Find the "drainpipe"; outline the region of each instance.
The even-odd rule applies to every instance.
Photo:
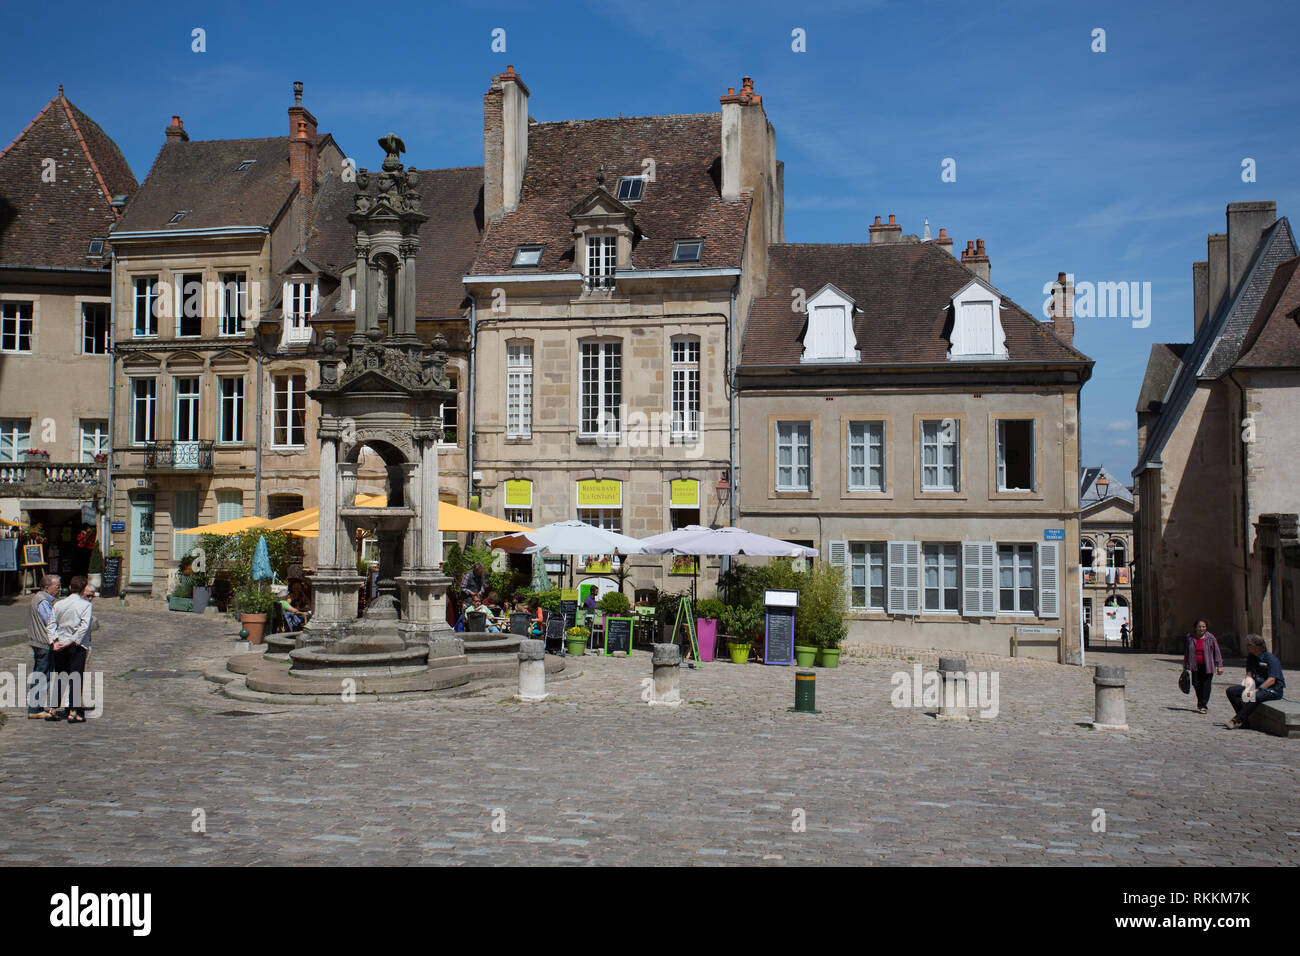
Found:
[[[734,322],[735,292],[739,282],[738,277],[730,293],[727,335],[727,376],[729,407],[729,479],[732,489],[729,501],[729,525],[734,527],[736,521],[737,499],[740,483],[736,459],[737,441],[735,422],[735,407],[736,403],[734,365]]]
[[[257,402],[258,414],[256,432],[255,471],[255,491],[254,514],[259,518],[262,514],[262,498],[261,491],[262,479],[263,409],[263,358],[261,346],[259,329],[254,328],[257,377]]]
[[[105,477],[105,491],[106,497],[102,522],[103,526],[99,537],[101,552],[106,556],[111,548],[112,511],[113,499],[113,470],[115,431],[115,411],[114,388],[116,369],[115,335],[116,315],[116,249],[112,246],[111,253],[110,320],[107,332],[108,338],[107,347],[109,358],[108,402],[109,406],[108,432],[109,438]]]
[[[1240,506],[1242,527],[1241,544],[1244,578],[1245,624],[1248,634],[1252,631],[1251,611],[1252,601],[1250,550],[1249,540],[1251,527],[1249,521],[1250,507],[1247,458],[1248,447],[1239,430],[1231,439],[1240,443],[1239,462],[1242,494]],[[1245,389],[1235,376],[1235,372],[1230,370],[1227,376],[1237,388],[1240,402],[1241,420],[1249,417],[1246,401]],[[1273,622],[1274,636],[1276,633],[1276,622]],[[1262,615],[1259,629],[1262,631]],[[1238,429],[1244,427],[1238,422]]]
[[[466,455],[467,498],[466,505],[471,504],[474,486],[473,477],[475,433],[474,426],[474,413],[476,337],[477,333],[476,320],[476,298],[471,296],[469,319],[469,337],[467,361],[467,387],[465,441]]]

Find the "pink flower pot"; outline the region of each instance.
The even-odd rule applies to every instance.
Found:
[[[702,662],[710,662],[714,660],[717,640],[717,632],[718,622],[714,619],[706,619],[696,618],[697,641]]]

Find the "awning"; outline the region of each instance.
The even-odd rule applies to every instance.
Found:
[[[446,502],[439,502],[438,509],[439,531],[508,534],[528,532],[529,528]],[[264,530],[283,530],[304,538],[319,537],[319,508],[310,508],[275,520],[265,525]],[[384,495],[358,493],[355,499],[359,507],[386,507],[388,498]]]
[[[251,528],[256,528],[265,526],[267,519],[255,516],[248,516],[175,531],[174,534],[191,535],[208,534],[226,536],[240,533]]]

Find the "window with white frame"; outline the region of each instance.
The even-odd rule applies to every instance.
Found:
[[[999,491],[1036,491],[1035,437],[1035,422],[1031,419],[1025,420],[999,419],[996,424],[997,487]]]
[[[693,338],[674,338],[671,342],[671,426],[672,436],[677,439],[692,438],[698,435],[700,410],[700,341]]]
[[[885,610],[886,554],[885,542],[849,542],[849,586],[851,608],[864,610]]]
[[[775,485],[777,491],[811,491],[811,424],[806,421],[783,421],[776,424],[775,448],[776,452]]]
[[[512,267],[535,267],[539,266],[544,247],[540,244],[527,244],[518,246],[511,263]]]
[[[1036,609],[1034,546],[1025,544],[1000,544],[998,548],[998,579],[999,611],[1006,613],[1034,613]]]
[[[241,444],[244,439],[244,376],[221,376],[218,381],[219,391],[218,442],[224,444]]]
[[[622,514],[621,507],[609,507],[605,508],[577,508],[577,515],[578,520],[604,530],[622,533]]]
[[[172,508],[171,515],[172,527],[173,559],[179,561],[185,557],[189,551],[198,544],[199,535],[184,535],[176,533],[176,529],[194,528],[198,523],[199,494],[198,490],[178,490],[172,492]]]
[[[1082,538],[1080,545],[1080,564],[1083,569],[1091,569],[1095,563],[1095,546],[1093,541],[1088,538]]]
[[[29,302],[7,301],[0,304],[0,351],[28,353],[32,351],[33,324],[33,303]]]
[[[98,454],[107,454],[110,450],[110,444],[107,420],[80,419],[80,461],[84,463],[93,462]]]
[[[314,282],[307,280],[294,280],[285,284],[284,306],[284,314],[294,328],[301,329],[306,327],[307,319],[317,311],[317,287]]]
[[[921,423],[921,488],[922,492],[939,491],[960,491],[960,421],[949,418],[940,420],[926,420]]]
[[[808,299],[806,304],[807,322],[802,342],[804,346],[800,361],[848,362],[855,361],[860,357],[853,327],[853,317],[857,308],[853,300],[829,283]]]
[[[240,336],[244,334],[248,308],[248,294],[246,274],[242,272],[227,272],[220,274],[221,294],[221,320],[220,335],[225,336]]]
[[[7,462],[18,462],[30,448],[30,419],[1,419],[0,424],[0,461]]]
[[[157,318],[158,280],[157,275],[136,277],[133,282],[134,286],[133,298],[134,312],[134,336],[139,337],[156,336],[158,332]]]
[[[440,414],[443,424],[443,432],[441,443],[455,445],[458,440],[458,376],[454,371],[448,370],[448,377],[453,393],[449,401],[440,404]]]
[[[175,403],[174,430],[174,439],[179,442],[191,442],[199,440],[199,415],[200,381],[198,377],[175,377],[174,381]]]
[[[621,343],[597,342],[581,343],[580,362],[580,407],[581,411],[580,432],[583,436],[618,435],[620,430],[621,374]]]
[[[277,375],[273,381],[274,402],[273,407],[273,446],[284,448],[306,447],[306,379],[304,375]]]
[[[1127,567],[1126,553],[1126,546],[1124,540],[1117,538],[1112,538],[1106,543],[1107,559],[1107,567],[1112,568],[1123,568]]]
[[[926,611],[956,613],[960,611],[960,563],[959,545],[955,543],[925,543],[922,550],[923,568],[923,606]]]
[[[134,445],[155,441],[155,431],[157,382],[155,378],[132,378],[131,400],[132,404],[131,425],[131,440]]]
[[[1004,359],[1008,357],[1004,330],[1000,322],[1000,297],[992,288],[978,279],[973,279],[951,299],[954,314],[949,353],[950,358]]]
[[[109,305],[105,303],[96,303],[84,302],[82,306],[82,354],[106,354],[108,350]]]
[[[531,341],[507,342],[507,403],[506,438],[526,439],[531,437],[533,393],[533,347]]]
[[[531,480],[525,479],[506,479],[505,484],[504,520],[531,527],[533,520],[533,484]]]
[[[590,289],[608,289],[614,287],[617,250],[617,237],[613,235],[587,235],[586,240],[586,286]]]
[[[187,273],[179,276],[176,291],[177,337],[199,337],[202,333],[202,322],[204,307],[203,277],[201,273]]]
[[[847,430],[847,474],[849,491],[864,491],[885,492],[885,421],[850,421]]]
[[[676,240],[674,246],[671,262],[675,264],[698,264],[702,257],[702,240]]]

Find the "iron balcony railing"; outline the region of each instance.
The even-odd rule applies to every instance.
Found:
[[[145,443],[144,468],[147,471],[200,471],[209,472],[213,470],[213,451],[214,441],[157,441]]]

